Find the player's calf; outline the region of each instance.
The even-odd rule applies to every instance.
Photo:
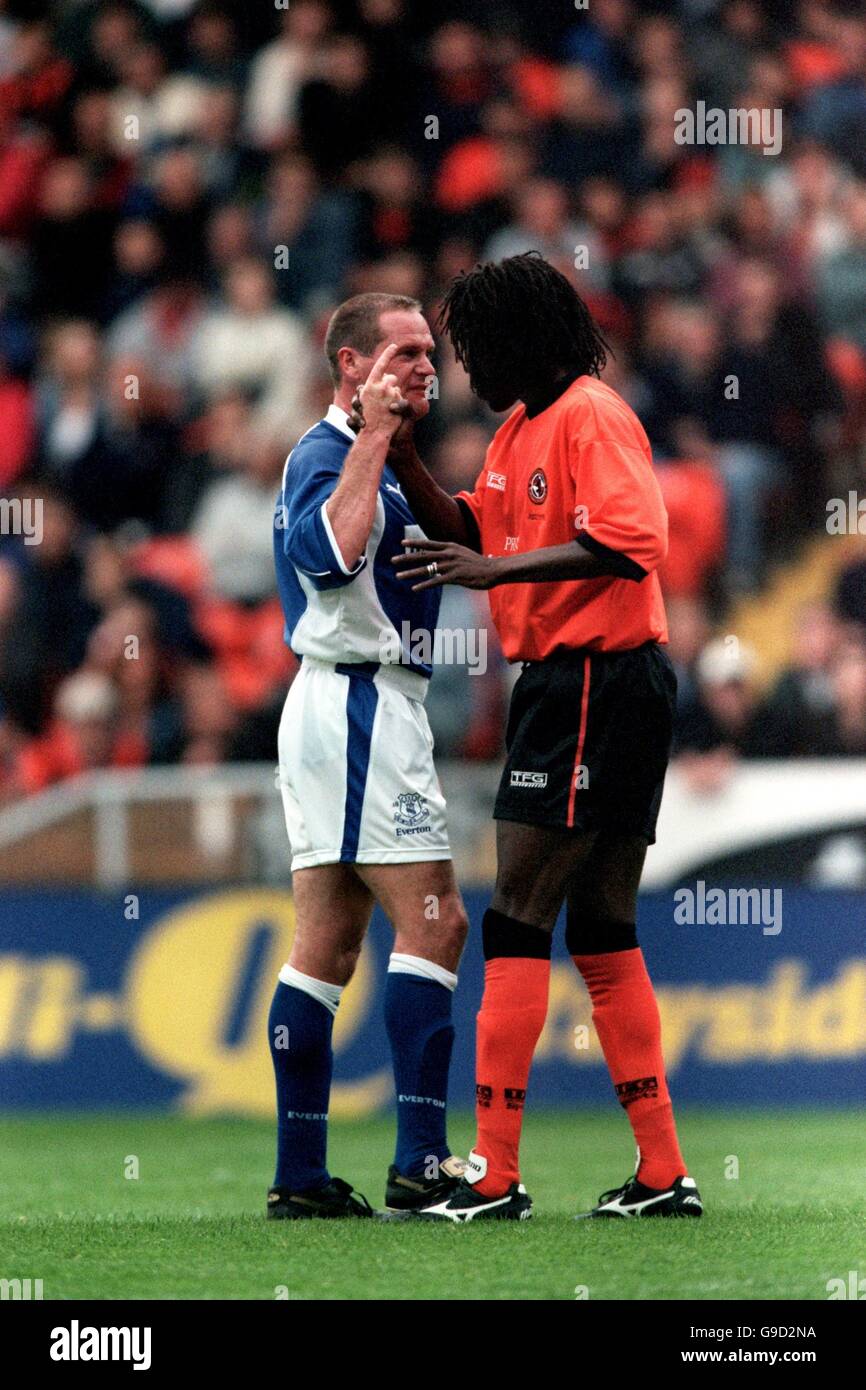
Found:
[[[653,989],[638,942],[634,923],[594,918],[569,906],[565,941],[592,1000],[593,1021],[618,1098],[628,1117],[640,1155],[639,1178],[648,1191],[662,1191],[687,1170],[679,1145],[663,1060],[660,1017]]]

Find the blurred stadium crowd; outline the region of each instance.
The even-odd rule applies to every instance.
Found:
[[[0,0],[0,492],[43,501],[42,543],[0,537],[0,799],[9,800],[91,767],[274,757],[276,722],[294,661],[284,648],[271,559],[272,505],[286,453],[330,398],[322,341],[329,313],[348,294],[376,288],[418,296],[432,317],[441,290],[459,269],[534,247],[574,278],[614,345],[606,379],[633,404],[650,434],[671,520],[671,549],[664,576],[681,689],[680,751],[706,777],[734,756],[866,753],[866,567],[844,574],[836,602],[804,611],[793,664],[767,696],[757,694],[746,651],[732,661],[708,635],[728,601],[760,587],[768,564],[823,527],[827,497],[858,482],[866,432],[866,19],[862,4],[823,0],[682,0],[672,3],[464,0],[412,7],[407,0],[54,0]],[[430,712],[440,755],[477,759],[498,754],[508,676],[490,633],[486,676],[451,667],[434,679]],[[438,393],[421,448],[447,488],[473,483],[497,420],[480,408],[444,344],[438,359]],[[785,141],[778,157],[755,145],[678,145],[675,113],[701,99],[709,106],[782,109]],[[486,597],[446,590],[441,626],[486,625]]]

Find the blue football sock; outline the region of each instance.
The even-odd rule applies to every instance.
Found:
[[[450,1155],[446,1134],[446,1112],[448,1077],[454,1034],[451,1018],[452,991],[457,978],[438,966],[419,958],[392,955],[385,991],[385,1022],[392,1054],[397,1104],[397,1140],[394,1162],[401,1175],[423,1176],[433,1158],[439,1162]]]
[[[298,1192],[321,1186],[330,1179],[326,1165],[327,1117],[332,1071],[332,1027],[341,988],[306,977],[286,966],[277,985],[269,1016],[269,1041],[276,1081],[277,1107],[277,1161],[274,1185]]]

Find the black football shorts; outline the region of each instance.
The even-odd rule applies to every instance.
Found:
[[[651,641],[639,648],[618,652],[579,650],[525,665],[512,693],[506,736],[507,760],[495,803],[494,818],[581,832],[594,829],[639,835],[653,843],[672,737],[677,681],[672,665],[664,649]]]

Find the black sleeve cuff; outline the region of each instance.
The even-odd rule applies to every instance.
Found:
[[[477,552],[481,552],[481,541],[480,532],[474,515],[471,509],[463,498],[455,497],[457,504],[461,511],[466,525],[468,545]]]
[[[578,533],[575,539],[586,550],[599,559],[605,561],[609,572],[620,578],[641,582],[649,573],[634,560],[614,550],[593,538],[586,530]]]

